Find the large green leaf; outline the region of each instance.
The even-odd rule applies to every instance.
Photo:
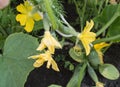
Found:
[[[109,26],[108,27],[107,35],[108,37],[112,37],[118,35],[120,35],[120,4],[116,4],[118,5],[109,5],[105,7],[100,15],[94,18],[94,21],[99,23],[104,26],[105,25],[109,25],[106,23],[111,22]],[[116,39],[112,41],[120,41],[119,39],[120,39],[120,38],[119,38]]]
[[[36,54],[36,49],[38,45],[38,43],[37,39],[29,35],[21,33],[17,33],[10,35],[6,40],[4,47],[4,49],[3,56],[0,56],[0,76],[1,74],[0,79],[0,87],[24,87],[24,84],[26,80],[29,73],[33,68],[32,66],[33,62],[32,60],[28,59],[28,57],[34,54],[35,52]]]
[[[100,23],[104,25],[105,24],[117,13],[120,14],[119,11],[120,13],[120,5],[110,5],[106,6],[103,10],[101,14],[94,18],[94,21]]]
[[[119,78],[120,74],[118,70],[117,71],[116,67],[110,64],[103,64],[99,66],[99,72],[106,78],[111,80],[115,80]]]
[[[85,62],[82,66],[81,64],[77,65],[77,66],[72,77],[68,83],[66,87],[80,87],[82,81],[84,76],[85,76],[86,70],[86,68],[87,64]]]
[[[120,17],[118,17],[109,28],[108,33],[109,38],[110,37],[118,35],[120,35]],[[119,39],[120,39],[120,38],[117,40],[119,40],[120,41]]]

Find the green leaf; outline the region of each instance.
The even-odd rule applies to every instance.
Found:
[[[119,14],[120,16],[120,5],[109,5],[107,6],[103,9],[103,10],[101,14],[94,18],[94,21],[100,23],[104,25],[105,24],[116,14]]]
[[[95,7],[97,4],[97,0],[88,0],[87,3],[87,5],[91,7]]]
[[[69,51],[69,55],[73,58],[72,59],[78,62],[82,62],[86,59],[84,59],[85,53],[81,52],[77,52],[73,49],[75,48],[71,48]]]
[[[98,78],[93,68],[89,65],[88,66],[88,72],[90,76],[93,80],[94,82],[98,82]]]
[[[38,30],[43,29],[43,22],[41,21],[36,21],[34,27],[33,31],[34,31]]]
[[[77,65],[77,66],[72,77],[68,83],[66,87],[80,87],[81,83],[81,81],[82,81],[84,76],[86,72],[86,68],[87,64],[85,62],[83,65],[79,65],[81,64]]]
[[[99,72],[106,78],[112,80],[114,80],[118,79],[120,75],[119,72],[116,68],[116,67],[110,64],[103,64],[99,66]]]
[[[97,68],[100,63],[100,60],[98,54],[95,50],[96,49],[92,49],[88,57],[88,59],[91,65],[95,68]]]
[[[34,54],[35,52],[36,54],[36,49],[39,44],[38,43],[37,39],[29,35],[21,33],[16,33],[11,35],[6,39],[6,41],[5,42],[3,56],[0,57],[1,61],[0,59],[0,76],[1,74],[0,81],[0,87],[24,87],[24,84],[30,71],[33,69],[33,65],[32,67],[33,61],[29,59],[28,58],[28,57]]]
[[[120,17],[118,17],[109,28],[107,35],[110,37],[117,36],[115,35],[120,35]],[[113,41],[120,41],[120,38],[117,39]]]
[[[104,26],[105,24],[106,26],[108,22],[113,21],[109,24],[111,25],[108,25],[107,29],[108,27],[107,36],[108,37],[112,37],[118,35],[120,35],[120,25],[119,27],[120,23],[120,4],[116,4],[118,5],[109,5],[104,8],[103,11],[100,15],[95,18],[94,19],[94,20]],[[120,41],[120,38],[116,38],[118,39],[112,40],[113,41]]]

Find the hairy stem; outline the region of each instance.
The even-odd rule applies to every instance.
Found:
[[[112,37],[100,39],[93,42],[93,44],[95,44],[103,42],[112,41],[120,38],[120,35],[117,35]]]

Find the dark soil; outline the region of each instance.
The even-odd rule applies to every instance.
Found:
[[[33,70],[28,77],[28,79],[25,85],[25,87],[47,87],[51,84],[55,84],[62,85],[62,87],[66,87],[67,82],[69,81],[72,75],[72,72],[68,70],[63,68],[63,67],[59,65],[60,71],[61,72],[55,72],[54,70],[50,69],[46,69],[46,67],[44,66],[40,68],[36,69]],[[104,59],[105,63],[110,63],[116,66],[119,71],[120,71],[120,44],[113,44],[106,52],[104,56]],[[120,77],[119,79],[114,81],[108,80],[100,75],[101,74],[97,73],[98,76],[100,81],[104,83],[105,85],[105,87],[120,87]],[[82,86],[80,87],[91,87],[95,84],[94,83],[90,78],[88,74],[87,73],[82,83]]]

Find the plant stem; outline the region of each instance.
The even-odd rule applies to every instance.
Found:
[[[110,20],[96,33],[96,36],[98,36],[108,28],[115,20],[118,16],[119,16],[117,12],[116,12]]]
[[[79,20],[80,20],[82,19],[80,17],[81,17],[78,4],[77,4],[76,0],[74,0],[74,4],[75,4],[78,15],[79,15]],[[80,22],[81,25],[81,21]]]
[[[81,32],[83,30],[84,22],[84,17],[86,9],[86,6],[87,0],[85,0],[84,5],[82,9],[82,13],[81,20]]]
[[[112,37],[100,39],[93,42],[93,44],[95,44],[103,42],[111,41],[117,39],[119,39],[120,37],[120,35],[117,35]]]
[[[50,4],[50,0],[44,0],[44,2],[46,9],[47,12],[51,22],[53,27],[53,29],[57,29],[58,28],[56,18]]]
[[[0,24],[0,31],[1,31],[3,35],[7,36],[7,33],[6,32]]]
[[[107,7],[109,0],[106,0],[105,6],[106,5]]]
[[[79,87],[81,86],[81,82],[84,76],[85,71],[87,66],[87,63],[85,62],[82,67],[80,71],[79,77],[78,80],[79,81],[78,86]]]
[[[102,9],[104,2],[106,1],[104,0],[100,2],[100,5],[98,9],[98,15],[99,15]]]
[[[77,33],[74,28],[70,27],[68,27],[64,25],[61,23],[59,23],[59,28],[58,28],[60,32],[65,33],[63,34],[76,36],[78,35],[78,31]]]

